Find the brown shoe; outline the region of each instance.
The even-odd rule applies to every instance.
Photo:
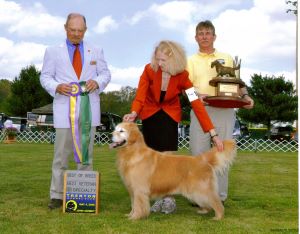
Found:
[[[48,208],[52,210],[53,209],[59,208],[62,207],[63,201],[60,199],[51,199],[49,205],[48,203]]]

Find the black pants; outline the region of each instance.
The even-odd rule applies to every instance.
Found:
[[[178,123],[172,119],[169,115],[162,110],[160,110],[150,117],[142,121],[142,130],[146,144],[151,148],[158,151],[177,151],[178,147]]]

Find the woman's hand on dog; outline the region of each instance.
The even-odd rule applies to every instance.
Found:
[[[217,148],[218,151],[223,151],[224,149],[223,143],[221,139],[217,136],[214,136],[212,139],[213,143]]]
[[[137,114],[134,110],[133,112],[129,114],[125,114],[123,117],[123,121],[126,122],[134,122],[137,116]]]

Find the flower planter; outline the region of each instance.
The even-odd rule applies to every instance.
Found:
[[[7,144],[15,143],[16,141],[16,135],[7,135],[4,141],[3,142]]]
[[[4,143],[12,143],[16,142],[17,132],[18,132],[16,128],[11,125],[12,126],[9,126],[5,127],[5,131],[6,137],[4,141]]]

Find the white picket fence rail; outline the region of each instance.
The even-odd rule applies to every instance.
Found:
[[[244,151],[254,151],[256,152],[263,151],[272,152],[270,151],[281,152],[298,152],[298,141],[281,141],[275,140],[275,141],[259,139],[254,139],[248,138],[250,139],[245,139],[237,140],[238,149]],[[27,143],[54,143],[55,139],[55,132],[45,131],[23,131],[17,134],[16,142]],[[105,132],[96,132],[95,143],[97,145],[106,145],[110,143],[111,137],[111,133]],[[178,148],[181,149],[189,149],[189,136],[185,137],[179,137],[179,141]],[[5,131],[0,131],[0,142],[4,141],[6,137]]]

